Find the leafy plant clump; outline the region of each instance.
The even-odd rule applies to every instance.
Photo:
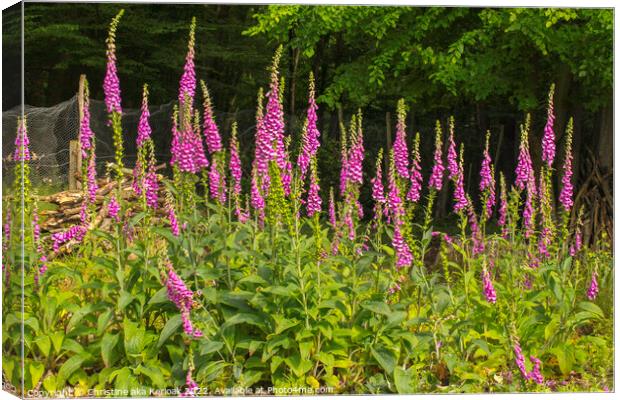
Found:
[[[524,120],[514,185],[494,169],[489,133],[475,193],[465,191],[462,143],[459,149],[453,119],[446,129],[437,121],[434,154],[426,160],[419,151],[420,133],[412,140],[406,130],[406,102],[399,101],[394,146],[379,153],[371,180],[362,173],[365,159],[363,117],[361,110],[341,129],[340,186],[322,188],[316,160],[321,147],[313,76],[309,77],[307,114],[300,143],[292,143],[284,122],[279,67],[281,48],[274,55],[267,95],[258,97],[253,164],[242,166],[235,123],[226,146],[214,117],[206,82],[201,82],[203,104],[199,104],[194,60],[196,20],[191,22],[188,48],[173,120],[170,177],[158,176],[148,112],[148,88],[145,84],[137,144],[139,156],[130,178],[139,202],[129,201],[124,185],[121,91],[116,66],[115,42],[123,11],[111,22],[104,85],[110,125],[115,144],[117,163],[110,167],[107,180],[114,182],[101,207],[96,200],[95,142],[86,100],[79,139],[84,158],[79,219],[70,229],[42,235],[36,197],[29,182],[27,120],[18,120],[14,197],[3,204],[5,219],[3,249],[3,377],[23,395],[126,396],[258,394],[601,391],[611,389],[613,373],[612,256],[608,238],[600,237],[590,246],[583,246],[581,219],[570,225],[573,208],[571,122],[567,125],[564,146],[557,152],[551,86],[540,170],[534,170],[529,148],[530,116]],[[450,190],[457,228],[444,232],[434,228],[433,212],[438,193]],[[369,214],[357,200],[364,185],[371,186],[374,207]],[[24,324],[25,387],[21,387],[20,324]],[[430,176],[422,176],[422,163],[432,164]]]

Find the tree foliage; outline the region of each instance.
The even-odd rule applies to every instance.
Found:
[[[381,98],[402,96],[423,108],[452,105],[462,96],[475,101],[491,101],[507,98],[521,110],[534,108],[551,81],[556,80],[562,63],[568,65],[578,87],[581,100],[590,108],[597,109],[610,98],[612,87],[612,50],[613,10],[571,9],[492,9],[484,8],[405,7],[279,6],[273,5],[263,9],[255,16],[256,24],[244,33],[253,36],[264,35],[275,41],[284,43],[307,59],[314,58],[325,40],[338,49],[334,58],[321,61],[322,66],[329,68],[327,86],[319,100],[332,107],[341,102],[353,102],[359,105],[367,105]]]

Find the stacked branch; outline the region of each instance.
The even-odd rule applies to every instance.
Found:
[[[41,226],[42,231],[52,233],[65,230],[71,226],[79,223],[81,206],[84,195],[84,191],[68,190],[45,196],[38,196],[38,201],[57,205],[55,210],[42,210],[40,213],[42,221]],[[91,224],[91,228],[97,227],[105,229],[112,225],[109,217],[107,217],[106,206],[110,193],[118,188],[118,180],[107,177],[98,179],[98,188],[95,199],[96,216]],[[142,202],[133,189],[132,184],[131,170],[124,169],[125,173],[121,181],[121,197],[131,205],[129,209],[135,214],[140,211]],[[163,176],[158,173],[159,189],[159,205],[156,216],[164,216],[164,191]],[[156,169],[165,168],[163,164]]]

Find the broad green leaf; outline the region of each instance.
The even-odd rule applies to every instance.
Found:
[[[399,394],[411,394],[416,392],[417,384],[418,380],[417,373],[413,366],[406,370],[399,366],[394,369],[394,383]]]
[[[385,303],[383,302],[374,301],[370,301],[365,303],[364,304],[363,302],[362,307],[373,312],[374,313],[389,316],[391,313],[390,307]]]
[[[103,337],[101,341],[101,355],[104,362],[105,367],[110,367],[112,358],[114,349],[117,344],[119,340],[120,334],[117,333],[115,334],[106,333]]]
[[[45,371],[45,366],[43,363],[30,361],[29,364],[29,369],[31,380],[31,388],[32,388],[36,387],[39,381],[43,375]]]
[[[284,360],[287,365],[295,375],[295,376],[300,377],[304,376],[312,367],[312,362],[307,359],[302,359],[299,354],[295,354],[288,357]]]
[[[200,351],[200,355],[206,355],[210,354],[219,350],[223,347],[224,343],[218,341],[214,341],[208,340],[210,341],[205,341],[201,343],[199,347]]]
[[[178,330],[182,323],[182,319],[180,314],[176,314],[169,318],[164,326],[161,332],[157,345],[160,348],[166,340]]]
[[[395,356],[391,351],[384,347],[378,347],[372,346],[370,349],[372,355],[379,364],[388,374],[392,374],[396,365],[397,360]]]

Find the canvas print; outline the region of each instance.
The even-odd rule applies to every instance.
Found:
[[[26,2],[3,10],[2,217],[2,381],[4,391],[23,397],[135,397],[542,392],[613,392],[613,29],[613,9],[201,4],[44,3]]]

